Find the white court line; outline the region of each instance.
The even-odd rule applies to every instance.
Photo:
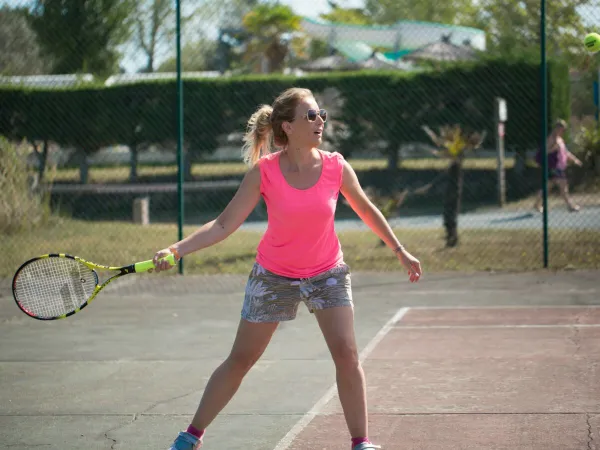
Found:
[[[591,309],[600,308],[600,305],[595,304],[585,305],[564,305],[499,305],[479,306],[475,305],[471,306],[467,305],[457,306],[411,306],[410,309],[415,310],[453,310],[472,309],[483,310],[506,309]]]
[[[471,290],[422,290],[406,291],[404,295],[416,295],[420,296],[431,295],[463,295],[470,294],[468,295],[490,293],[505,293],[508,291],[504,289],[475,289]],[[593,288],[589,289],[581,289],[553,290],[549,288],[545,290],[541,289],[536,291],[530,288],[527,290],[516,290],[518,294],[539,293],[549,293],[553,295],[589,294],[594,294],[598,292],[598,290]]]
[[[333,384],[328,390],[315,404],[290,430],[275,446],[274,450],[287,450],[293,441],[300,432],[305,429],[316,416],[320,414],[321,409],[333,398],[337,390],[337,385]],[[408,307],[403,307],[385,324],[365,347],[359,355],[359,359],[362,363],[389,332],[406,314],[411,309]]]
[[[433,325],[429,326],[425,325],[421,326],[399,326],[394,329],[397,330],[413,330],[418,329],[423,330],[446,329],[505,329],[521,328],[530,329],[549,328],[547,329],[556,328],[600,328],[600,324],[563,324],[549,325],[551,324],[543,325],[517,325],[506,324],[502,325],[438,325]]]

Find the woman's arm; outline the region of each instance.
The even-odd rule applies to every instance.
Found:
[[[577,165],[581,166],[583,165],[581,161],[572,153],[569,151],[564,140],[565,139],[561,137],[557,139],[557,143],[556,145],[560,147],[558,148],[565,152],[567,158],[567,162],[569,160],[573,161]],[[563,144],[561,145],[560,146],[558,141],[560,139],[560,144]]]
[[[171,252],[178,258],[215,244],[225,239],[238,229],[256,206],[260,198],[260,168],[256,165],[245,175],[235,195],[220,215],[214,220],[205,224],[190,235],[166,249],[157,252],[154,258],[154,263],[158,270],[163,270],[169,268],[169,264],[157,261]]]
[[[568,159],[572,160],[576,165],[581,166],[584,164],[572,153],[568,150],[566,150]]]
[[[343,177],[341,191],[351,207],[365,224],[381,239],[382,239],[389,248],[396,252],[401,245],[385,218],[378,208],[369,200],[361,186],[355,172],[348,162],[344,160]]]
[[[361,186],[355,172],[348,162],[344,161],[342,186],[341,191],[351,207],[361,219],[379,238],[383,240],[388,247],[393,250],[408,271],[412,281],[417,281],[422,274],[420,263],[416,258],[406,251],[397,238],[383,215],[377,207],[369,200]]]

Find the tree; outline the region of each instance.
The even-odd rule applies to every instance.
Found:
[[[478,26],[486,31],[488,51],[501,55],[531,54],[535,57],[539,56],[540,28],[539,0],[511,0],[501,4],[494,0],[482,0],[478,17]],[[597,4],[597,0],[554,0],[547,3],[546,11],[547,29],[547,51],[549,56],[563,56],[571,62],[578,62],[585,51],[581,41],[586,32],[582,11]]]
[[[31,231],[46,224],[50,214],[49,198],[42,195],[33,189],[30,170],[26,162],[29,147],[25,142],[21,143],[12,142],[5,137],[0,135],[0,232],[3,237],[3,242],[9,241],[11,233],[22,231]]]
[[[282,72],[285,60],[289,53],[291,41],[295,39],[292,34],[301,29],[301,17],[296,15],[289,6],[278,4],[261,4],[244,16],[242,24],[251,35],[249,40],[246,55],[248,61],[260,60],[262,72]]]
[[[373,19],[366,10],[359,8],[345,8],[341,7],[335,2],[330,0],[328,3],[331,9],[330,13],[326,13],[319,15],[323,19],[332,22],[359,25],[370,25],[374,23]]]
[[[206,2],[202,7],[197,9],[195,13],[195,19],[199,23],[208,23],[223,28],[235,28],[241,26],[244,16],[258,6],[262,2],[259,0],[221,0],[213,2]]]
[[[216,52],[217,42],[202,39],[197,41],[185,44],[182,49],[182,66],[185,71],[207,71],[216,69]],[[176,72],[176,57],[171,57],[162,63],[157,70],[159,72]]]
[[[471,25],[479,7],[474,0],[450,0],[442,2],[435,0],[366,0],[365,5],[365,12],[375,23],[384,24],[390,24],[395,23],[401,20],[409,20],[424,21],[458,25]]]
[[[54,58],[53,74],[66,74],[91,72],[100,75],[107,75],[117,70],[120,56],[117,48],[126,41],[130,35],[132,14],[135,4],[133,0],[36,0],[32,12],[32,25],[38,36],[42,49]]]
[[[528,55],[539,56],[540,30],[540,0],[509,0],[505,3],[494,0],[452,0],[444,2],[433,0],[365,0],[365,15],[376,23],[391,24],[401,20],[414,20],[475,27],[485,31],[487,38],[487,52],[501,56]],[[584,50],[581,41],[586,31],[585,18],[591,14],[592,8],[598,6],[598,0],[555,0],[547,3],[546,10],[548,56],[564,56],[571,63],[582,63]]]
[[[422,127],[431,140],[441,150],[434,152],[437,156],[449,159],[450,163],[448,169],[447,187],[445,192],[443,218],[444,226],[446,230],[446,247],[455,247],[459,243],[458,232],[458,215],[460,211],[461,205],[463,181],[463,162],[467,152],[479,148],[483,142],[486,136],[486,132],[466,132],[458,125],[441,127],[438,136],[427,126]]]
[[[148,0],[143,2],[138,3],[137,8],[135,22],[135,33],[137,46],[143,51],[147,58],[146,66],[143,71],[149,73],[154,71],[155,65],[156,52],[161,40],[165,39],[171,41],[175,33],[175,5],[173,1],[169,0]]]
[[[212,2],[206,2],[193,12],[193,16],[188,23],[188,28],[196,30],[196,35],[190,38],[191,42],[202,42],[207,41],[207,35],[202,30],[216,27],[218,34],[216,54],[217,68],[223,72],[242,63],[245,42],[248,37],[242,27],[243,17],[259,4],[259,0],[220,0]]]
[[[4,5],[0,10],[0,74],[7,76],[12,76],[35,75],[42,74],[48,70],[48,60],[42,56],[35,32],[28,21],[28,11],[25,9],[11,9]]]
[[[148,73],[154,72],[156,68],[158,53],[161,46],[163,46],[170,50],[174,47],[173,44],[176,33],[176,9],[174,0],[145,0],[137,3],[137,7],[135,17],[135,45],[145,54],[147,61],[146,65],[142,71]],[[181,7],[182,11],[181,24],[182,33],[189,35],[192,33],[185,33],[187,30],[187,26],[196,14],[196,11],[192,10],[188,7],[191,3],[186,0],[181,0]]]

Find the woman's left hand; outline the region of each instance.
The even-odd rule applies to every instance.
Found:
[[[396,255],[402,264],[408,272],[410,282],[418,282],[422,274],[422,270],[421,266],[420,261],[403,248],[396,250]]]

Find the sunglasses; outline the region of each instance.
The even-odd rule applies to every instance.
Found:
[[[327,112],[325,109],[321,109],[318,111],[313,109],[309,109],[306,114],[302,116],[306,118],[308,122],[314,122],[317,118],[317,114],[325,123],[327,120]]]

